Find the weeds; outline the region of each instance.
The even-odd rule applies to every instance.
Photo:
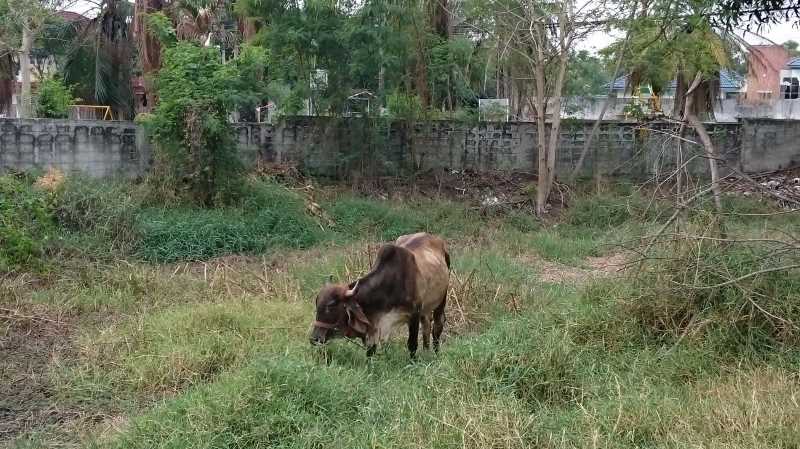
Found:
[[[33,186],[29,180],[12,176],[1,176],[0,181],[0,273],[28,267],[41,267],[43,262],[42,258],[49,242],[53,238],[55,231],[50,203],[51,199],[48,193]]]
[[[332,222],[319,221],[302,195],[276,184],[256,182],[245,199],[224,209],[155,208],[123,189],[102,193],[103,198],[121,198],[129,208],[114,208],[99,196],[60,201],[80,206],[73,215],[61,215],[56,225],[70,223],[67,232],[102,242],[116,237],[115,226],[130,228],[131,252],[141,259],[177,261],[170,265],[137,262],[129,255],[117,263],[66,261],[52,283],[15,292],[15,300],[71,319],[66,350],[49,356],[44,371],[54,386],[41,410],[78,410],[78,416],[21,437],[17,447],[77,446],[111,448],[212,448],[276,447],[293,448],[479,448],[672,447],[791,448],[800,436],[800,410],[793,394],[798,390],[796,334],[785,322],[798,323],[798,284],[793,272],[767,272],[741,279],[743,275],[793,262],[785,242],[771,247],[689,238],[657,246],[663,258],[647,261],[638,279],[618,277],[573,285],[542,284],[539,257],[579,266],[585,257],[613,250],[605,244],[633,238],[655,220],[633,200],[612,198],[576,206],[563,224],[539,227],[520,216],[481,219],[463,205],[416,200],[391,203],[323,193],[319,202]],[[313,318],[312,296],[327,279],[349,280],[367,270],[381,241],[421,229],[447,235],[453,262],[444,344],[438,356],[422,350],[414,363],[408,359],[403,329],[369,361],[360,347],[341,341],[330,344],[328,364],[307,342],[308,321]],[[791,226],[768,216],[736,224],[751,234],[739,238],[781,240],[765,234],[763,222]],[[212,259],[232,252],[260,254]]]

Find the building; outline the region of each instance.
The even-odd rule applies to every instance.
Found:
[[[733,99],[738,98],[745,92],[745,78],[734,71],[722,68],[719,72],[719,90],[718,99]],[[629,77],[626,75],[617,78],[614,82],[612,90],[612,95],[617,98],[629,99],[634,98],[647,99],[653,96],[653,88],[648,84],[640,85],[638,94],[632,92],[629,81]],[[676,80],[672,80],[662,94],[661,98],[668,99],[674,98],[677,84]]]
[[[800,99],[800,56],[792,59],[784,66],[779,75],[780,80],[781,92],[780,98],[784,100],[796,100]]]
[[[781,98],[781,71],[785,69],[791,58],[787,49],[780,45],[758,45],[751,48],[747,58],[748,62],[748,73],[746,79],[746,92],[742,102],[751,105],[772,103]]]

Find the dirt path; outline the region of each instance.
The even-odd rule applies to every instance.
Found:
[[[545,282],[556,283],[583,283],[593,279],[613,276],[618,275],[625,266],[626,262],[626,256],[621,253],[611,255],[586,258],[583,263],[587,268],[572,266],[550,261],[539,259],[535,261],[539,266],[541,270],[540,279]]]

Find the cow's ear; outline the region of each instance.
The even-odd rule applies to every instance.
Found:
[[[359,304],[353,301],[347,303],[346,308],[348,319],[348,326],[360,334],[366,334],[371,326],[369,319],[367,318]]]

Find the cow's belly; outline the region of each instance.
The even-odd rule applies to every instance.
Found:
[[[395,309],[385,313],[378,317],[373,326],[373,332],[368,341],[368,345],[384,342],[390,337],[394,328],[400,325],[408,322],[409,316],[408,312]]]

